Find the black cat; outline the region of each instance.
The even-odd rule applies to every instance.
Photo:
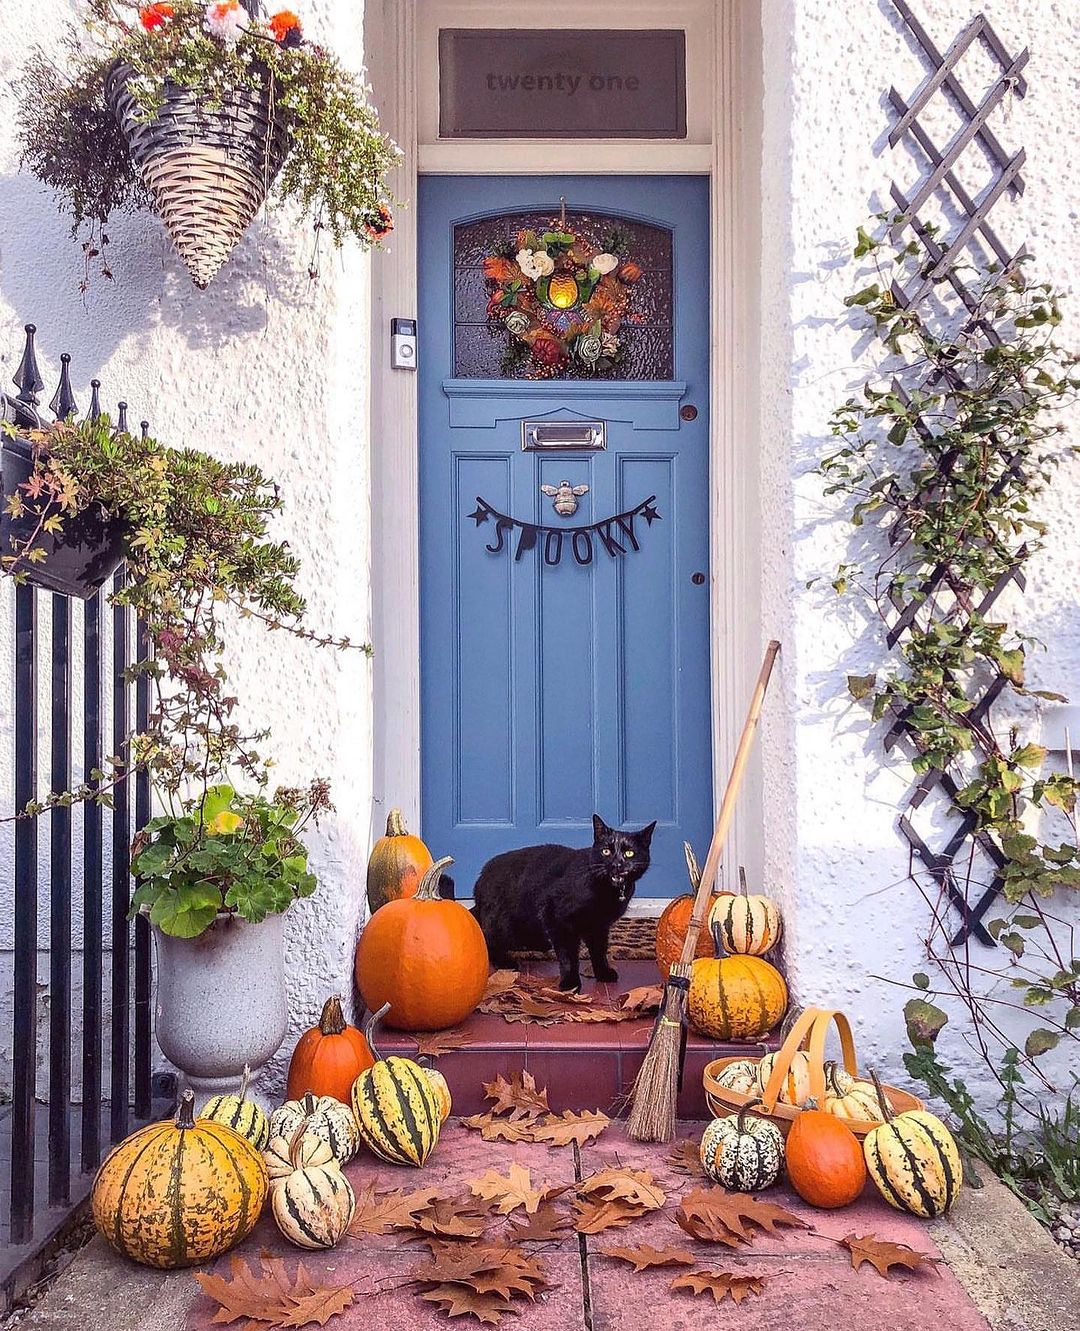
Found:
[[[585,850],[550,844],[514,850],[494,857],[483,867],[474,890],[474,913],[485,934],[492,963],[498,967],[511,966],[511,950],[554,950],[560,971],[559,988],[565,991],[580,989],[579,949],[584,940],[597,981],[616,981],[619,975],[606,958],[610,926],[625,913],[639,879],[649,867],[651,839],[656,823],[634,832],[615,831],[593,814],[594,843]]]

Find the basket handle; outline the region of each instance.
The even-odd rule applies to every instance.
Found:
[[[771,1073],[762,1095],[762,1107],[765,1114],[771,1114],[775,1108],[783,1082],[789,1070],[795,1053],[805,1046],[809,1055],[810,1094],[823,1108],[825,1091],[824,1076],[824,1061],[825,1045],[830,1023],[835,1023],[839,1035],[844,1066],[853,1075],[857,1075],[857,1062],[853,1038],[849,1022],[843,1012],[810,1007],[804,1010],[796,1020],[774,1060]]]

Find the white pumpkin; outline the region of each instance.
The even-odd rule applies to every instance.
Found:
[[[263,1156],[272,1185],[291,1174],[297,1166],[319,1166],[336,1161],[329,1142],[300,1126],[290,1139],[280,1135],[272,1137],[264,1151]]]
[[[784,1158],[783,1137],[778,1127],[771,1122],[748,1113],[749,1108],[761,1101],[753,1101],[739,1109],[738,1114],[715,1119],[705,1128],[700,1145],[700,1156],[703,1167],[709,1179],[730,1190],[742,1192],[754,1192],[771,1186],[779,1176]]]
[[[716,1077],[716,1083],[723,1088],[743,1094],[755,1094],[759,1091],[758,1078],[758,1061],[749,1059],[738,1059],[725,1066]]]
[[[278,1229],[289,1242],[306,1249],[326,1249],[334,1247],[348,1228],[355,1210],[355,1198],[350,1184],[336,1161],[331,1159],[315,1164],[302,1161],[317,1158],[322,1153],[308,1145],[314,1139],[307,1132],[299,1131],[294,1138],[290,1150],[290,1161],[293,1167],[288,1174],[278,1179],[272,1187],[271,1210]]]
[[[802,1107],[810,1096],[810,1065],[808,1052],[800,1050],[792,1056],[789,1068],[783,1079],[778,1096],[778,1101],[787,1104]],[[766,1090],[778,1053],[769,1053],[761,1059],[758,1066],[758,1089],[763,1095]]]
[[[328,1143],[336,1161],[344,1166],[360,1148],[359,1131],[350,1108],[332,1096],[316,1096],[308,1092],[299,1100],[287,1101],[272,1114],[270,1120],[270,1137],[284,1137],[290,1144],[298,1128],[302,1127]]]

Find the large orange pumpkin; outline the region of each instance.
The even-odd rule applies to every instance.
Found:
[[[421,879],[433,863],[431,853],[420,838],[408,833],[401,811],[393,808],[388,815],[385,835],[376,842],[370,854],[367,873],[367,898],[372,914],[389,901],[415,895]]]
[[[674,899],[665,907],[657,923],[655,948],[658,968],[666,980],[672,965],[679,961],[693,909],[694,898],[700,878],[700,872],[692,848],[688,842],[684,842],[684,851],[692,892]],[[714,953],[713,942],[707,927],[703,926],[698,935],[695,957],[711,957]],[[733,894],[723,892],[712,894],[706,911],[706,920],[713,906],[720,898]]]
[[[850,1204],[861,1194],[867,1175],[862,1146],[845,1122],[835,1116],[817,1108],[812,1098],[795,1119],[788,1134],[785,1159],[788,1178],[798,1194],[811,1205],[825,1209],[833,1209]]]
[[[374,1064],[374,1058],[362,1031],[346,1023],[339,996],[332,996],[325,1001],[319,1023],[301,1036],[295,1048],[289,1067],[286,1096],[287,1101],[300,1100],[308,1091],[316,1096],[331,1096],[348,1106],[353,1082],[360,1073]]]
[[[787,1006],[787,987],[782,975],[769,963],[757,957],[737,955],[729,957],[700,958],[692,963],[688,1007],[691,1024],[701,1033],[715,1039],[756,1039],[770,1031],[780,1020]]]
[[[456,1025],[474,1010],[485,990],[490,969],[484,933],[470,912],[460,903],[438,897],[438,885],[443,869],[453,861],[448,857],[436,862],[424,876],[414,896],[389,902],[374,914],[361,933],[356,952],[356,980],[365,1005],[374,1012],[389,1002],[386,1024],[405,1031],[436,1030]]]

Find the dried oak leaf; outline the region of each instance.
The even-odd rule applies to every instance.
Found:
[[[437,1198],[437,1193],[431,1190],[421,1190],[407,1193],[399,1190],[379,1192],[372,1184],[356,1192],[356,1207],[347,1231],[355,1236],[370,1234],[385,1234],[396,1228],[413,1226],[417,1212],[430,1205]]]
[[[472,1316],[482,1323],[497,1324],[504,1313],[516,1311],[513,1303],[494,1293],[481,1294],[465,1286],[445,1283],[432,1286],[421,1293],[421,1298],[434,1304],[449,1317]]]
[[[472,1244],[429,1242],[432,1257],[411,1272],[410,1281],[419,1284],[449,1284],[462,1285],[479,1294],[495,1294],[508,1299],[516,1294],[531,1299],[548,1285],[544,1268],[540,1261],[513,1247]]]
[[[574,1226],[578,1233],[595,1234],[610,1228],[626,1226],[633,1220],[648,1213],[647,1208],[620,1200],[578,1199],[574,1204],[575,1213]]]
[[[774,1203],[760,1201],[744,1194],[729,1192],[720,1187],[693,1190],[682,1199],[676,1213],[677,1224],[693,1237],[734,1247],[741,1242],[750,1242],[753,1236],[746,1226],[756,1227],[770,1233],[776,1233],[779,1226],[810,1228],[805,1221]]]
[[[572,1227],[571,1219],[567,1213],[559,1210],[545,1199],[533,1214],[527,1214],[523,1221],[509,1220],[508,1233],[512,1243],[561,1240]]]
[[[636,1273],[651,1267],[674,1265],[694,1265],[699,1259],[685,1249],[669,1248],[659,1248],[644,1244],[634,1247],[621,1247],[602,1250],[602,1254],[631,1264]]]
[[[641,1208],[645,1211],[660,1209],[666,1203],[666,1194],[656,1183],[650,1172],[621,1167],[604,1169],[584,1179],[578,1186],[577,1191],[581,1196],[604,1201],[622,1201]]]
[[[499,1174],[497,1170],[491,1169],[483,1177],[470,1181],[469,1188],[473,1195],[495,1203],[495,1209],[501,1214],[505,1215],[522,1206],[528,1214],[537,1210],[544,1195],[544,1189],[533,1188],[530,1171],[515,1162],[511,1162],[506,1176]]]
[[[729,1297],[738,1305],[750,1294],[761,1295],[765,1281],[765,1277],[710,1270],[700,1270],[677,1276],[671,1283],[672,1291],[687,1289],[696,1294],[711,1293],[717,1305]]]
[[[204,1293],[220,1305],[211,1320],[216,1323],[228,1323],[244,1318],[267,1327],[298,1328],[314,1324],[321,1326],[353,1304],[354,1294],[351,1286],[316,1286],[301,1261],[297,1265],[295,1277],[290,1280],[283,1260],[263,1254],[260,1260],[261,1274],[256,1274],[242,1257],[234,1254],[230,1260],[230,1277],[200,1272],[194,1275]]]
[[[509,1081],[500,1074],[493,1082],[483,1084],[485,1097],[493,1102],[493,1114],[507,1113],[512,1120],[532,1119],[551,1112],[546,1088],[537,1088],[534,1076],[525,1069],[512,1074]]]
[[[575,1143],[582,1145],[597,1138],[610,1124],[610,1118],[598,1110],[580,1112],[568,1110],[559,1115],[553,1114],[547,1116],[534,1126],[531,1140],[553,1146],[561,1147]]]
[[[452,1198],[437,1197],[427,1206],[416,1212],[411,1226],[419,1231],[441,1237],[454,1238],[476,1238],[484,1234],[491,1222],[490,1212],[478,1206],[470,1195]]]
[[[617,1001],[619,1010],[637,1015],[646,1015],[657,1010],[662,1002],[663,992],[662,985],[650,985],[637,987],[620,995]]]
[[[916,1271],[929,1267],[938,1275],[937,1266],[939,1259],[913,1249],[907,1245],[881,1240],[872,1234],[863,1236],[849,1234],[839,1242],[850,1251],[852,1267],[857,1270],[865,1263],[871,1264],[882,1277],[888,1278],[892,1268],[897,1266]]]
[[[534,1136],[530,1125],[531,1120],[512,1121],[507,1118],[497,1118],[491,1112],[462,1118],[461,1122],[463,1126],[480,1131],[483,1139],[488,1141],[501,1140],[513,1143],[534,1141]]]
[[[507,969],[493,971],[489,977],[480,1007],[516,988],[519,981],[519,972]]]
[[[471,1046],[473,1041],[463,1030],[448,1030],[421,1034],[412,1036],[416,1044],[419,1056],[437,1057],[452,1050]]]
[[[691,1139],[675,1142],[665,1161],[670,1167],[678,1172],[699,1177],[705,1177],[705,1171],[701,1161],[699,1143]]]

